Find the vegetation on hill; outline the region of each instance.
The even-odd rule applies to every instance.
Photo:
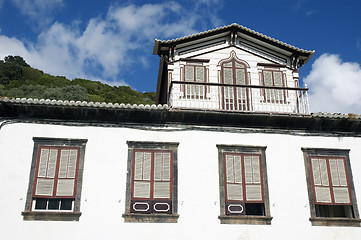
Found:
[[[78,79],[69,80],[61,76],[54,76],[47,74],[40,70],[35,69],[28,65],[22,57],[18,56],[6,56],[4,60],[0,60],[0,97],[18,98],[48,99],[96,102],[142,104],[155,104],[155,92],[147,92],[143,93],[133,90],[127,86],[121,86],[117,87],[104,84],[98,81],[93,81],[82,79]]]

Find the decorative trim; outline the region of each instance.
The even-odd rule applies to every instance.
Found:
[[[220,60],[217,66],[220,66],[225,63],[232,61],[232,59],[235,59],[236,62],[240,62],[239,63],[244,65],[248,68],[250,68],[250,65],[245,61],[238,58],[235,51],[233,49],[230,53],[230,56],[226,59],[224,59]]]

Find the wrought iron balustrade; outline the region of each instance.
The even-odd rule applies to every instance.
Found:
[[[216,110],[233,111],[244,112],[267,112],[284,113],[305,114],[309,114],[309,104],[307,94],[308,88],[296,88],[269,86],[249,85],[236,85],[216,83],[188,82],[176,81],[172,81],[169,93],[169,105],[175,108],[186,108],[193,109]]]

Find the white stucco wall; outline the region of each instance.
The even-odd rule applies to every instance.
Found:
[[[320,227],[312,226],[309,220],[310,214],[303,155],[300,147],[330,148],[351,149],[350,158],[357,200],[361,201],[361,139],[349,137],[325,137],[263,133],[242,133],[180,129],[183,131],[142,130],[134,128],[124,128],[49,125],[24,123],[6,124],[0,131],[0,240],[27,239],[138,239],[229,239],[233,240],[264,239],[361,239],[361,227]],[[85,154],[81,207],[82,215],[79,222],[23,221],[21,214],[25,206],[33,148],[33,137],[71,138],[88,139]],[[178,212],[180,216],[177,223],[170,224],[158,223],[125,223],[121,216],[124,212],[126,185],[127,149],[126,141],[144,141],[179,142],[178,155]],[[273,219],[271,225],[221,225],[218,218],[219,212],[218,152],[215,144],[232,144],[262,146],[267,146],[266,155],[271,215]]]

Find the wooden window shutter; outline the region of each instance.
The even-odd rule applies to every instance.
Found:
[[[67,149],[60,147],[40,147],[40,154],[38,162],[38,170],[36,178],[35,190],[34,197],[44,197],[48,198],[61,197],[74,197],[75,193],[75,184],[77,175],[78,157],[78,149]]]
[[[146,150],[135,150],[134,154],[132,189],[130,213],[141,213],[146,214],[157,213],[168,214],[172,213],[172,159],[170,151]]]
[[[263,71],[263,84],[266,86],[273,86],[272,71]],[[274,90],[272,89],[265,89],[265,100],[268,101],[273,101],[274,99]]]
[[[236,68],[236,84],[239,85],[246,85],[246,72],[244,68]],[[245,101],[247,97],[246,94],[247,93],[247,89],[243,87],[237,87],[237,96],[239,100],[241,100]]]
[[[151,166],[151,153],[147,152],[137,152],[139,151],[135,152],[134,163],[134,173],[133,192],[133,196],[136,198],[150,198],[150,188]]]
[[[205,80],[205,69],[202,65],[202,67],[195,67],[196,69],[196,74],[195,81],[198,82],[204,82]]]
[[[227,199],[230,200],[237,200],[241,201],[243,200],[243,196],[242,175],[241,158],[242,157],[233,155],[227,154],[225,155],[226,177],[226,185]]]
[[[341,159],[329,159],[329,163],[331,179],[333,188],[333,192],[334,202],[338,204],[347,204],[351,203],[349,194],[349,190],[347,182],[346,172],[344,159],[340,158]]]
[[[197,67],[194,68],[196,68],[196,72],[195,81],[198,82],[205,82],[205,67],[201,66]],[[205,93],[205,86],[203,85],[195,85],[194,88],[195,88],[194,90],[197,97],[204,97]]]
[[[244,156],[245,175],[246,193],[246,200],[249,201],[263,201],[262,187],[261,178],[261,174],[260,157],[258,156]]]
[[[327,166],[327,162],[325,158],[311,158],[311,162],[313,179],[314,185],[315,199],[317,203],[332,203],[330,187],[328,176]]]
[[[223,68],[223,80],[225,84],[233,84],[233,72],[232,68]]]
[[[184,67],[185,71],[185,81],[193,81],[191,82],[195,81],[194,76],[194,67],[192,66],[186,66]]]
[[[273,74],[274,86],[281,87],[283,87],[283,76],[282,72],[278,71],[274,71]],[[284,92],[284,91],[279,89],[275,89],[275,95],[276,101],[282,101],[284,97],[283,98]]]
[[[70,197],[74,196],[76,172],[77,171],[78,151],[77,149],[63,149],[60,151],[60,155],[59,168],[57,185],[56,196],[59,197]]]
[[[170,153],[163,153],[157,152],[159,153],[154,153],[154,198],[170,198],[170,187],[171,189],[170,182],[170,177],[171,173],[170,164]]]
[[[58,152],[57,149],[43,148],[42,146],[40,149],[40,154],[38,164],[38,171],[36,183],[35,188],[35,194],[36,196],[47,197],[51,197],[53,196],[55,180],[55,176],[57,157]]]

